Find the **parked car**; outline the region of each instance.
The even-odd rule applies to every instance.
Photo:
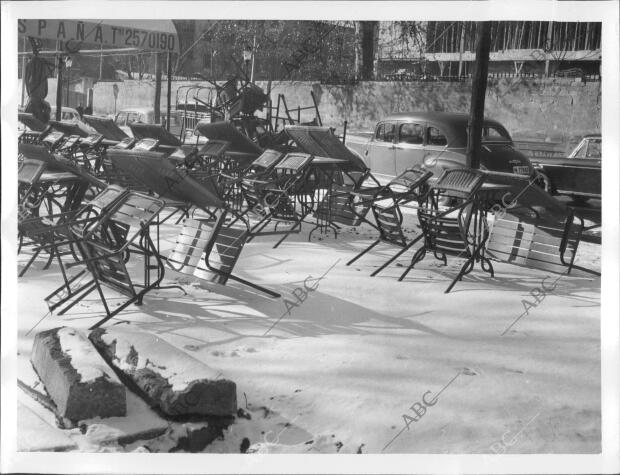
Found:
[[[602,138],[600,134],[585,135],[568,157],[560,158],[537,158],[532,160],[534,166],[544,178],[546,188],[549,193],[559,195],[570,195],[574,200],[584,202],[591,198],[601,199],[601,180]]]
[[[61,116],[60,121],[70,123],[77,124],[81,122],[81,118],[77,110],[73,108],[63,106],[61,109]],[[52,120],[56,120],[56,106],[51,106],[51,112],[50,117]]]
[[[374,132],[370,138],[357,135],[347,135],[346,145],[359,154],[380,181],[386,180],[415,165],[420,165],[432,171],[437,178],[444,169],[462,167],[466,165],[467,131],[469,115],[457,113],[429,112],[410,112],[393,114],[378,122]],[[481,162],[481,168],[497,172],[535,176],[535,170],[527,157],[516,149],[507,130],[497,121],[486,119],[483,123]]]
[[[155,124],[154,112],[153,108],[128,108],[120,110],[114,117],[114,121],[128,136],[133,137],[133,134],[129,126],[129,124],[136,122],[147,124]],[[172,129],[176,127],[177,121],[176,114],[171,113],[171,132],[174,133],[178,131]],[[160,113],[160,123],[165,124],[167,113],[164,109]]]

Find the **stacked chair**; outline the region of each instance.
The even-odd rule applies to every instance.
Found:
[[[241,188],[248,209],[239,217],[252,216],[258,220],[251,226],[250,231],[251,236],[283,234],[282,238],[273,246],[277,247],[292,233],[299,233],[304,219],[311,211],[306,200],[307,195],[300,189],[314,156],[304,153],[288,153],[274,164],[271,172],[244,177],[241,181]],[[289,228],[282,230],[277,230],[279,224],[288,224]],[[275,223],[274,228],[268,231],[264,229],[271,223]]]
[[[482,269],[493,276],[493,267],[483,251],[488,235],[488,227],[485,214],[481,208],[477,193],[486,178],[485,173],[478,170],[468,169],[450,169],[445,171],[435,183],[431,184],[428,192],[418,208],[418,219],[423,232],[423,245],[416,251],[409,265],[398,280],[403,280],[410,270],[430,252],[447,266],[447,256],[466,259],[445,292],[448,293],[463,276],[472,271],[476,262],[481,262]]]
[[[380,243],[384,243],[400,247],[399,251],[370,275],[375,276],[422,239],[423,235],[421,234],[412,239],[407,237],[402,227],[403,217],[400,206],[413,201],[422,201],[426,195],[427,183],[432,173],[418,167],[405,171],[385,186],[362,189],[355,191],[345,189],[340,195],[345,204],[342,209],[349,209],[349,213],[356,222],[366,221],[365,214],[358,211],[360,207],[370,205],[375,223],[374,227],[379,231],[379,237],[366,248],[349,261],[347,265],[352,264]],[[352,200],[359,199],[357,203]]]

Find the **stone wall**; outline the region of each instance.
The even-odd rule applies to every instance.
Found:
[[[489,80],[486,103],[486,115],[503,123],[516,139],[532,139],[568,143],[585,134],[600,132],[601,114],[601,83],[576,81],[572,79],[552,79],[501,78]],[[310,91],[314,91],[324,125],[334,126],[340,131],[345,119],[350,131],[370,130],[377,121],[389,113],[418,110],[468,112],[471,90],[471,82],[362,82],[354,86],[337,86],[306,82],[277,82],[272,85],[272,96],[275,106],[278,94],[284,94],[289,108],[312,105]],[[119,87],[117,110],[127,107],[153,107],[154,81],[125,81],[116,83]],[[114,111],[113,82],[99,82],[94,87],[95,113],[109,114]],[[190,82],[173,82],[172,103],[174,107],[177,88]],[[301,113],[302,121],[315,117],[311,110]],[[166,104],[166,82],[162,86],[162,109]],[[267,84],[259,81],[258,85],[266,89]]]

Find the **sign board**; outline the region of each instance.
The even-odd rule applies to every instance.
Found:
[[[178,38],[172,22],[165,28],[159,29],[161,22],[135,21],[133,26],[115,24],[114,21],[101,20],[83,21],[77,20],[37,19],[19,19],[18,24],[18,31],[20,35],[38,38],[58,40],[62,42],[62,48],[71,53],[77,52],[85,45],[121,48],[138,48],[144,50],[179,52]]]

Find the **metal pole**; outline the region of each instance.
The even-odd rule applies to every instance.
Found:
[[[69,100],[70,80],[70,68],[68,67],[66,68],[67,74],[67,83],[66,102],[66,106],[69,107],[70,107]]]
[[[155,53],[156,57],[155,87],[154,106],[154,122],[157,124],[161,123],[161,90],[162,68],[162,59],[160,53]]]
[[[484,117],[484,110],[487,81],[490,46],[490,22],[478,22],[476,36],[476,58],[472,80],[472,90],[466,158],[467,165],[475,169],[480,169],[480,156],[482,129]]]
[[[56,101],[56,115],[55,120],[59,122],[61,118],[62,102],[62,71],[64,62],[62,56],[58,54],[57,59],[57,87],[56,96],[57,94]]]
[[[172,71],[172,56],[171,58],[172,53],[168,51],[167,58],[167,73],[168,77],[167,82],[167,118],[166,127],[169,132],[170,130],[171,106],[171,93]]]
[[[21,101],[20,103],[22,107],[24,105],[25,87],[25,81],[26,59],[26,55],[25,53],[22,57],[22,69],[21,76],[22,80],[21,89]],[[24,36],[23,41],[23,48],[24,54],[26,51],[26,39]]]
[[[102,52],[103,48],[101,44],[100,52],[99,71],[99,81],[103,80],[102,79],[103,60],[103,56]]]
[[[253,84],[254,76],[254,69],[255,59],[256,39],[256,35],[254,35],[253,39],[252,56],[251,65],[251,69],[250,82],[252,82]]]

